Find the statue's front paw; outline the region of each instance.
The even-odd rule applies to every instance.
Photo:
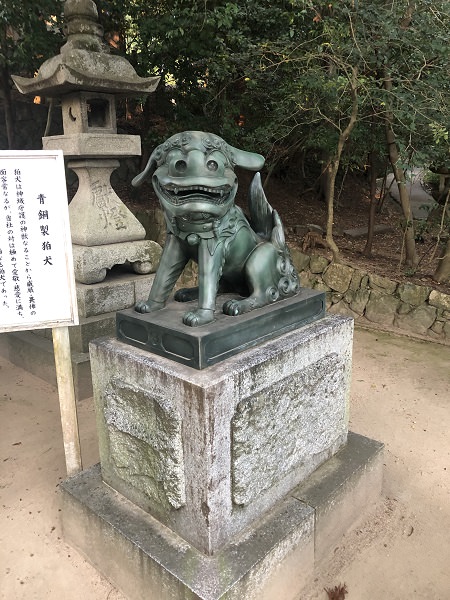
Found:
[[[184,324],[191,327],[195,327],[207,324],[214,320],[214,311],[207,309],[198,309],[194,311],[189,311],[184,314],[183,319]]]
[[[143,313],[148,313],[156,311],[162,309],[164,306],[164,304],[148,300],[147,302],[142,301],[137,303],[134,308],[136,312]]]

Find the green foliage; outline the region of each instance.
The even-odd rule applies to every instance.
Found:
[[[44,60],[57,53],[62,42],[62,38],[59,28],[61,22],[62,2],[58,0],[1,0],[0,7],[0,67],[10,73],[31,76],[37,70]]]
[[[358,102],[358,121],[344,148],[342,159],[345,167],[364,167],[369,151],[384,154],[384,117],[391,110],[403,165],[447,163],[449,159],[450,97],[448,38],[450,11],[448,0],[387,0],[323,2],[308,0],[145,0],[96,0],[102,24],[113,51],[125,54],[141,76],[160,74],[164,83],[164,101],[152,107],[168,121],[164,135],[183,128],[196,128],[214,130],[233,142],[268,155],[272,163],[292,162],[300,156],[313,158],[318,163],[332,154],[352,111],[352,93],[356,93]],[[10,72],[30,74],[49,56],[57,52],[61,42],[60,34],[49,34],[49,28],[58,31],[62,3],[58,0],[0,0],[0,65],[7,65]],[[392,87],[388,92],[382,82],[391,77]],[[151,143],[158,137],[153,131]]]

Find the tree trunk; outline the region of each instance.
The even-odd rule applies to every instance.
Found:
[[[334,202],[335,182],[340,163],[340,160],[345,143],[350,135],[356,123],[358,112],[357,81],[358,68],[353,68],[350,83],[350,91],[352,103],[352,107],[349,121],[345,129],[340,132],[336,152],[334,158],[328,162],[326,169],[327,183],[326,196],[327,210],[327,217],[326,240],[333,254],[333,262],[340,262],[340,256],[339,249],[336,244],[333,237],[334,211]]]
[[[333,235],[334,213],[334,203],[335,183],[340,161],[340,152],[339,156],[329,162],[325,171],[327,184],[326,189],[327,215],[326,238],[327,243],[333,254],[333,262],[340,262],[340,251],[334,240]]]
[[[370,170],[370,201],[368,225],[368,233],[365,247],[363,251],[363,255],[369,257],[372,255],[372,248],[374,236],[375,220],[376,209],[378,204],[376,194],[376,154],[372,151],[369,156]]]
[[[436,282],[443,283],[450,282],[450,238],[447,242],[445,251],[443,257],[439,260],[439,264],[433,277]]]
[[[9,150],[14,149],[15,145],[15,137],[14,116],[11,97],[10,79],[8,70],[6,66],[2,66],[0,69],[0,84],[2,89],[4,102],[5,125]]]
[[[390,108],[391,100],[389,97],[387,101],[388,108],[385,115],[385,123],[386,139],[388,150],[388,155],[396,183],[398,187],[400,201],[405,220],[405,243],[406,255],[405,264],[409,267],[416,267],[418,263],[418,259],[416,251],[414,227],[410,199],[406,187],[406,181],[405,172],[399,166],[400,160],[400,156],[393,127],[394,116]],[[392,90],[392,79],[389,73],[385,73],[384,88],[389,94]]]
[[[440,283],[446,282],[450,282],[450,238],[447,242],[445,250],[443,256],[439,260],[438,266],[433,276],[434,280]],[[450,191],[448,191],[446,197],[441,219],[440,230],[438,236],[438,242],[439,244],[441,233],[445,230],[445,226],[446,218],[450,218],[450,211],[448,208],[448,204],[450,200]]]

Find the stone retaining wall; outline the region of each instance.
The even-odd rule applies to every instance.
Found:
[[[432,288],[411,283],[399,283],[393,280],[366,272],[347,265],[331,263],[326,257],[319,255],[307,255],[294,248],[291,252],[293,261],[299,273],[302,286],[325,291],[327,298],[327,308],[329,312],[353,316],[357,323],[398,329],[402,332],[428,337],[435,341],[450,344],[450,296]]]

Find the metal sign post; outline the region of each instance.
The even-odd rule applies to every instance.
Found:
[[[61,151],[0,151],[0,332],[48,328],[52,328],[55,359],[67,473],[73,475],[82,469],[77,416],[72,371],[68,326],[78,324],[78,316],[63,155]]]

